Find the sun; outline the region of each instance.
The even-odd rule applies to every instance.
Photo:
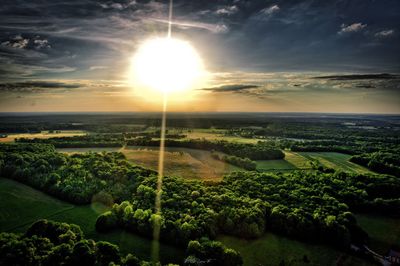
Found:
[[[193,88],[203,75],[204,71],[202,60],[194,48],[186,41],[173,38],[155,38],[144,42],[139,47],[132,61],[132,77],[135,83],[164,93],[176,92]]]

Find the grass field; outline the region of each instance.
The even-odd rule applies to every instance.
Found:
[[[257,164],[257,170],[262,171],[281,170],[294,170],[298,169],[295,165],[291,164],[288,160],[284,159],[285,160],[260,160],[256,162]]]
[[[175,129],[171,128],[173,129],[168,129],[168,133],[173,134],[182,134],[186,135],[188,139],[204,139],[212,141],[213,140],[223,140],[232,142],[247,143],[256,143],[261,139],[243,138],[244,137],[228,136],[227,136],[223,134],[227,131],[223,129],[206,129],[202,128],[188,129]]]
[[[24,185],[8,179],[0,178],[0,193],[1,197],[0,204],[0,231],[11,231],[18,230],[19,226],[27,225],[28,226],[33,222],[37,220],[37,217],[48,217],[63,211],[72,209],[75,206],[50,197],[41,192]]]
[[[261,171],[266,171],[285,170],[283,171],[300,169],[304,170],[311,169],[311,162],[315,161],[324,166],[347,172],[358,173],[371,173],[371,171],[359,165],[349,162],[350,155],[333,152],[300,152],[284,151],[285,155],[285,159],[281,160],[257,161],[257,169]]]
[[[5,138],[0,138],[0,142],[13,142],[17,138],[27,138],[31,139],[36,138],[45,139],[55,137],[69,137],[81,135],[86,135],[87,133],[86,131],[76,130],[61,130],[57,133],[56,132],[52,133],[49,133],[49,131],[43,131],[40,133],[28,133],[16,134],[10,133],[12,134],[6,134],[9,135]]]
[[[116,230],[109,233],[102,233],[100,234],[95,231],[95,223],[99,214],[107,209],[97,204],[81,206],[75,206],[56,199],[32,188],[12,180],[0,178],[0,232],[24,232],[31,224],[39,219],[49,219],[62,222],[73,223],[79,225],[84,232],[86,237],[96,240],[104,240],[119,245],[122,253],[132,253],[143,259],[147,260],[151,260],[151,247],[152,241],[148,239],[120,230]],[[177,263],[182,261],[185,253],[181,250],[172,246],[160,244],[160,257],[163,262],[173,262]]]
[[[361,173],[366,173],[371,172],[366,168],[351,162],[349,162],[351,155],[333,152],[299,152],[298,154],[309,160],[315,159],[321,164],[327,167],[336,169],[337,170],[341,170],[346,172]]]
[[[368,246],[373,250],[381,254],[386,254],[389,249],[390,249],[391,245],[395,245],[400,246],[400,218],[393,218],[360,214],[356,215],[357,220],[360,225],[369,235],[370,240]]]
[[[315,245],[305,243],[290,239],[270,233],[266,233],[263,237],[255,240],[246,240],[228,236],[221,236],[217,238],[227,246],[240,252],[244,260],[244,266],[263,265],[279,265],[283,260],[285,265],[343,265],[366,265],[376,265],[352,256],[350,256],[327,246]],[[310,262],[305,263],[303,259],[305,255]]]

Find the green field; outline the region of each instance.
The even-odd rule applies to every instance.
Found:
[[[295,165],[291,164],[288,160],[284,159],[285,160],[260,160],[256,161],[257,165],[257,170],[262,171],[281,170],[294,170],[298,169]]]
[[[12,180],[0,178],[0,232],[24,232],[33,222],[44,218],[62,222],[73,223],[79,225],[87,237],[96,240],[104,240],[119,245],[122,253],[132,253],[145,260],[151,260],[151,240],[120,230],[116,230],[109,233],[97,233],[94,226],[98,215],[106,209],[98,204],[81,206],[77,206],[63,202],[25,185]],[[177,248],[162,244],[160,246],[160,257],[163,262],[173,262],[177,263],[182,261],[184,256],[184,252]]]
[[[351,162],[349,160],[351,156],[346,154],[339,153],[333,152],[299,152],[285,151],[285,158],[281,160],[257,161],[257,169],[261,171],[290,170],[294,170],[298,169],[305,170],[311,169],[311,161],[317,162],[321,165],[330,168],[347,172],[358,173],[371,173],[371,171],[361,166]]]
[[[348,172],[359,173],[372,173],[367,169],[357,164],[349,162],[351,155],[333,152],[299,152],[300,155],[310,160],[315,159],[321,164],[327,167]]]
[[[391,245],[395,245],[400,246],[400,218],[393,218],[377,216],[361,214],[356,215],[357,220],[360,225],[369,235],[370,240],[368,244],[369,247],[376,252],[382,254],[386,254],[389,249],[390,249]]]
[[[270,233],[266,233],[263,237],[255,240],[246,240],[228,236],[221,236],[217,238],[227,246],[240,252],[244,260],[244,266],[263,265],[279,265],[283,260],[285,265],[343,265],[366,265],[376,265],[366,261],[362,260],[356,257],[348,255],[329,247],[325,246],[308,244]],[[309,262],[305,264],[304,259],[305,254]]]
[[[41,192],[24,185],[8,179],[0,178],[0,193],[1,197],[0,204],[0,227],[1,231],[18,231],[19,227],[28,226],[33,222],[37,220],[37,217],[48,217],[67,210],[71,210],[74,206],[65,202],[49,197]]]
[[[367,261],[362,260],[356,257],[350,256],[341,252],[326,246],[316,245],[309,244],[290,239],[271,233],[267,233],[262,237],[255,240],[246,240],[228,236],[220,236],[219,240],[229,247],[236,249],[241,253],[244,259],[245,265],[278,265],[284,257],[286,265],[339,265],[337,262],[341,261],[340,265],[375,265]],[[369,215],[357,214],[356,217],[359,224],[369,234],[369,248],[382,255],[386,254],[392,245],[400,245],[400,219]],[[304,254],[310,260],[309,264],[302,263]]]

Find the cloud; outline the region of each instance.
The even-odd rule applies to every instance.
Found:
[[[272,15],[272,14],[277,12],[281,9],[280,8],[279,6],[275,4],[276,5],[273,5],[269,7],[263,9],[259,12],[267,15]]]
[[[42,39],[36,39],[32,42],[35,44],[35,48],[38,49],[51,48],[50,44],[49,44],[48,40],[44,39],[40,40]]]
[[[17,35],[13,37],[10,40],[2,42],[1,45],[1,46],[14,48],[17,49],[23,49],[27,47],[29,43],[30,40],[22,37],[21,35]]]
[[[394,30],[392,29],[388,30],[386,30],[380,31],[376,33],[375,32],[375,37],[382,38],[389,37],[393,35],[394,34]]]
[[[341,26],[341,30],[337,33],[341,34],[355,32],[361,31],[363,29],[367,27],[367,24],[365,24],[358,22],[360,23],[354,23],[350,25],[342,24]]]
[[[38,50],[46,48],[51,48],[51,47],[47,39],[43,39],[39,36],[38,35],[32,38],[22,37],[22,35],[15,35],[8,40],[1,43],[1,46],[5,47],[9,47],[17,49],[36,49]]]
[[[95,70],[107,69],[109,67],[105,66],[92,66],[88,69],[92,71]]]
[[[174,26],[178,27],[182,29],[194,28],[203,29],[207,30],[213,33],[226,33],[229,31],[229,27],[225,24],[221,23],[216,24],[200,22],[190,21],[174,20],[172,24]],[[164,19],[150,19],[150,20],[167,24],[169,23],[169,21]]]
[[[219,92],[238,92],[256,88],[260,87],[257,85],[248,85],[238,84],[234,84],[232,85],[225,85],[216,87],[208,88],[203,88],[202,90],[206,91]]]
[[[120,11],[132,6],[134,6],[138,3],[134,0],[130,1],[125,2],[127,3],[117,3],[109,1],[110,2],[104,3],[99,3],[100,6],[104,9],[111,9],[120,10]]]
[[[64,89],[74,89],[79,88],[83,85],[76,83],[69,83],[54,81],[28,81],[24,82],[16,82],[0,83],[0,91],[5,92],[3,91],[12,92],[34,92],[43,91],[49,89],[53,90]]]
[[[400,77],[399,75],[396,75],[383,73],[381,74],[360,74],[340,75],[336,75],[322,76],[312,77],[315,79],[319,79],[338,80],[373,80],[371,79],[380,80],[399,79]]]
[[[243,70],[251,72],[279,71],[358,72],[399,72],[398,58],[392,54],[399,54],[399,38],[393,38],[385,42],[377,37],[397,35],[399,14],[384,11],[398,9],[400,2],[364,0],[370,4],[360,4],[356,1],[348,5],[343,1],[284,1],[280,0],[268,1],[262,0],[196,1],[174,0],[173,35],[186,39],[195,44],[210,71],[230,71]],[[35,71],[30,78],[41,79],[46,78],[75,78],[79,75],[94,78],[97,73],[90,72],[90,66],[110,65],[109,77],[113,79],[121,79],[129,57],[143,38],[162,35],[166,29],[165,21],[168,16],[168,1],[148,0],[104,0],[100,1],[82,0],[57,1],[57,6],[49,0],[37,1],[21,0],[17,1],[6,1],[0,8],[1,23],[0,28],[0,53],[2,64],[0,72],[7,69],[7,75],[3,73],[2,77],[11,79],[18,76],[21,68],[28,66]],[[65,67],[81,70],[70,74],[55,75],[50,71],[47,77],[44,70],[54,68],[59,69]],[[339,30],[344,32],[355,31],[359,28],[369,34],[344,34],[353,36],[345,39],[336,37]],[[379,46],[367,46],[366,37],[372,37]],[[349,24],[340,27],[339,18],[353,19],[342,21]],[[15,35],[23,35],[16,40],[10,40]],[[237,83],[231,81],[218,84]],[[3,58],[11,62],[6,64]],[[10,73],[15,68],[18,72]],[[391,28],[397,32],[391,33]]]
[[[238,10],[239,10],[237,6],[233,5],[234,6],[227,6],[216,10],[215,13],[219,15],[232,15],[238,12]]]

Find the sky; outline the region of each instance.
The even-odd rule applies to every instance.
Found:
[[[188,92],[170,95],[168,99],[168,110],[191,112],[211,111],[222,112],[322,112],[345,113],[400,113],[400,0],[307,0],[303,1],[287,0],[174,0],[172,36],[189,42],[201,57],[208,74],[201,86],[193,88]],[[169,1],[113,0],[107,1],[81,0],[2,0],[0,7],[0,112],[87,112],[160,111],[160,99],[149,96],[145,88],[133,85],[130,81],[131,61],[140,44],[149,39],[167,35]]]

